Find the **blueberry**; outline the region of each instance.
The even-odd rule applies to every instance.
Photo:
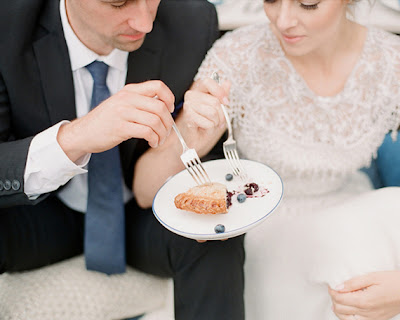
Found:
[[[241,203],[245,202],[247,197],[246,196],[245,194],[241,193],[242,194],[238,194],[237,199],[238,202]]]
[[[225,231],[225,226],[221,224],[219,224],[215,226],[214,231],[217,233],[224,233]]]
[[[229,173],[227,174],[226,174],[225,178],[227,181],[231,181],[233,179],[233,175]]]

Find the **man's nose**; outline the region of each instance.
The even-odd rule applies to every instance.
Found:
[[[276,24],[279,30],[282,31],[289,29],[297,25],[297,18],[294,11],[293,4],[291,0],[287,1],[286,0],[282,0],[280,4],[280,8],[279,8],[277,20]]]
[[[147,33],[151,31],[153,27],[154,17],[152,13],[151,9],[147,3],[147,0],[138,0],[140,1],[135,1],[131,8],[130,13],[130,17],[128,17],[128,25],[133,29],[140,32]]]

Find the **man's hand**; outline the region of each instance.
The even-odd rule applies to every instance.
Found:
[[[354,278],[347,281],[335,290],[329,289],[333,304],[332,308],[335,314],[342,320],[387,320],[393,318],[395,315],[400,314],[400,271],[387,271],[385,272],[377,272]]]
[[[111,149],[122,142],[131,138],[142,138],[148,141],[150,147],[156,147],[164,142],[171,130],[173,121],[170,113],[174,111],[174,95],[166,85],[160,81],[149,81],[139,84],[128,84],[120,91],[103,102],[83,117],[75,120],[61,127],[58,134],[58,141],[61,147],[69,158],[73,161],[75,161],[87,153],[96,153]],[[153,99],[156,95],[159,99]]]
[[[208,153],[218,141],[224,132],[226,124],[220,103],[226,103],[228,93],[229,89],[229,85],[225,84],[221,86],[211,79],[196,81],[186,93],[183,108],[179,114],[176,122],[188,146],[195,149],[201,158]],[[154,196],[164,182],[171,176],[184,169],[184,166],[178,157],[182,152],[182,147],[174,131],[168,138],[163,146],[156,149],[147,150],[136,162],[133,184],[133,189],[138,205],[144,208],[151,207]]]

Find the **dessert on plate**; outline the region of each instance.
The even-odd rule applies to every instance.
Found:
[[[193,212],[202,214],[207,213],[213,214],[222,213],[228,213],[227,200],[227,190],[226,186],[220,183],[213,183],[209,183],[197,186],[191,188],[187,191],[183,193],[178,194],[175,198],[174,202],[176,207],[180,209]]]

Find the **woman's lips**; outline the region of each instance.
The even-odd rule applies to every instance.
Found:
[[[300,41],[305,37],[303,36],[291,36],[282,34],[282,37],[286,42],[291,43],[296,43]]]

